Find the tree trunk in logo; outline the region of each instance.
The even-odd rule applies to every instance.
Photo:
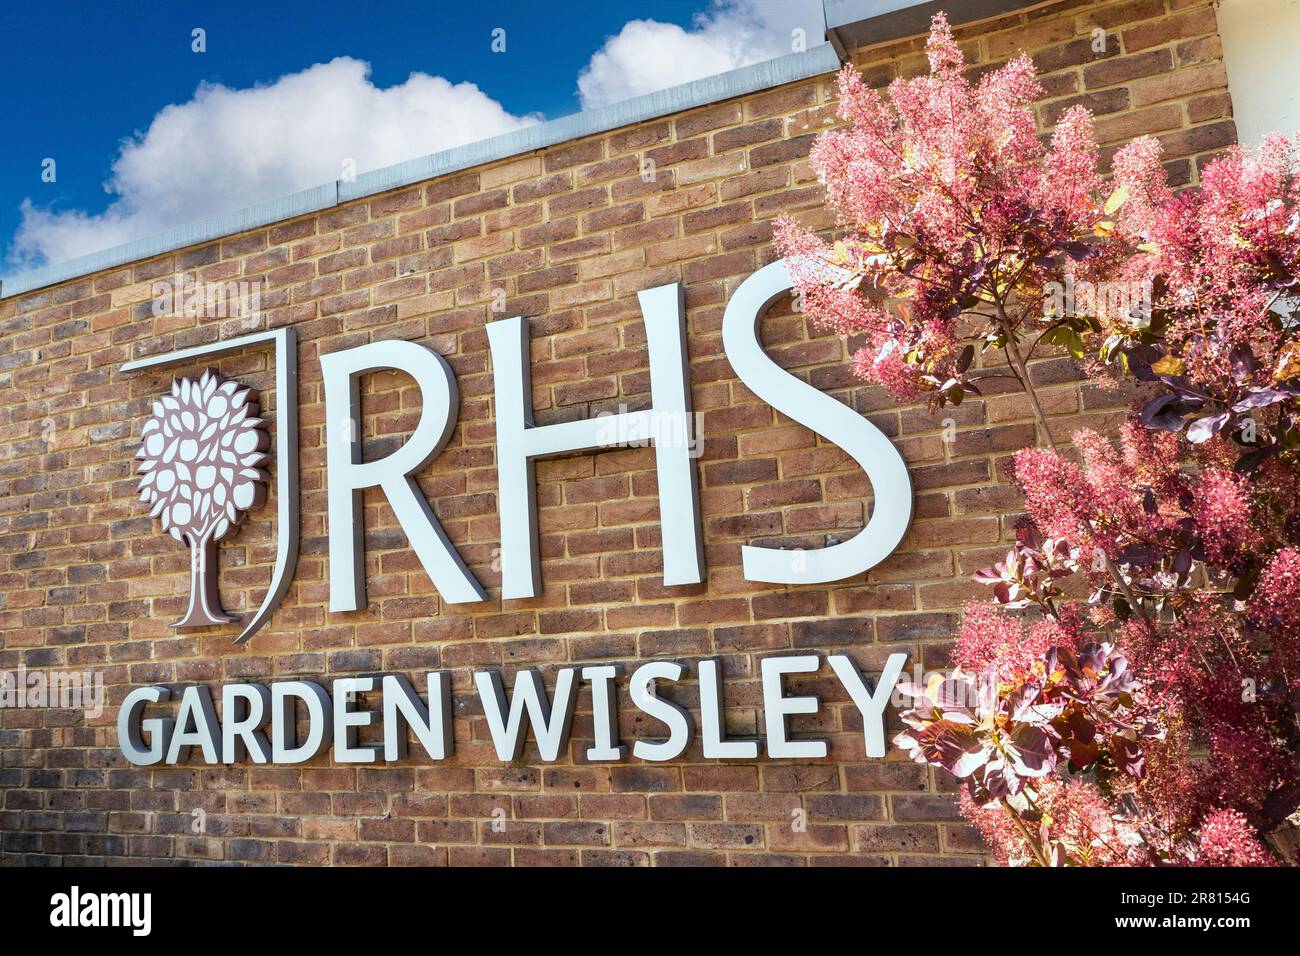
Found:
[[[171,393],[153,402],[152,413],[142,430],[142,445],[138,452],[141,499],[152,504],[151,516],[159,517],[165,530],[190,548],[190,589],[188,611],[174,627],[208,627],[233,620],[222,611],[217,588],[217,543],[235,529],[248,510],[264,502],[267,473],[257,467],[265,462],[269,438],[258,415],[258,403],[251,390],[206,371],[197,382],[185,378],[173,382]]]
[[[184,539],[191,549],[191,565],[189,607],[183,619],[175,622],[174,627],[202,627],[231,622],[233,618],[222,611],[217,588],[217,551],[211,534],[204,536],[185,534]]]

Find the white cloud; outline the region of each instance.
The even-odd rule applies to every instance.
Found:
[[[68,259],[343,177],[345,159],[359,173],[535,123],[537,117],[512,115],[472,83],[453,84],[443,78],[415,72],[402,84],[381,90],[371,83],[369,63],[342,57],[249,89],[232,89],[216,84],[202,84],[189,102],[163,108],[144,132],[124,141],[104,189],[114,197],[102,214],[41,209],[25,200],[10,259],[20,268]]]
[[[203,83],[188,102],[163,108],[144,131],[124,140],[104,188],[111,198],[103,213],[42,208],[25,199],[8,258],[10,267],[22,269],[69,259],[341,178],[348,159],[359,173],[526,126],[541,117],[513,115],[472,83],[452,83],[441,77],[415,72],[402,84],[381,90],[371,82],[369,63],[342,56],[247,90]],[[708,10],[696,16],[690,29],[651,20],[631,20],[593,55],[576,80],[584,110],[792,52],[798,29],[807,47],[823,42],[821,0],[713,0]]]
[[[696,16],[691,29],[652,20],[631,20],[596,52],[578,76],[578,91],[584,109],[601,106],[793,52],[796,39],[795,30],[801,30],[807,48],[823,42],[823,16],[820,0],[715,0],[709,10]]]

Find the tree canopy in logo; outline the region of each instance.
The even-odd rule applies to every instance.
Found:
[[[268,474],[259,467],[267,461],[269,441],[254,392],[207,370],[197,382],[189,379],[174,380],[170,393],[154,401],[151,415],[142,429],[142,443],[138,452],[141,500],[152,504],[151,517],[160,517],[164,529],[191,549],[190,608],[176,627],[208,626],[232,620],[221,609],[216,587],[216,543],[229,534],[250,509],[263,503]]]

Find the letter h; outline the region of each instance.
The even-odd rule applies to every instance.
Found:
[[[647,341],[652,407],[645,410],[539,426],[534,425],[527,325],[519,316],[486,325],[494,371],[497,439],[498,503],[501,531],[502,598],[511,599],[536,597],[541,587],[536,500],[535,462],[536,458],[622,445],[619,435],[653,435],[658,485],[665,585],[697,584],[703,580],[703,556],[699,522],[697,475],[691,457],[691,405],[685,337],[684,291],[676,282],[638,293]]]

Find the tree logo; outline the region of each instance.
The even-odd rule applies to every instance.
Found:
[[[153,402],[152,412],[141,433],[139,498],[152,505],[150,517],[158,517],[172,537],[187,544],[191,553],[190,597],[187,613],[174,627],[205,627],[234,620],[222,611],[217,590],[216,543],[232,533],[248,511],[264,502],[269,474],[260,467],[268,461],[269,436],[260,417],[256,393],[208,370],[196,381],[184,378],[173,381],[170,393]]]

